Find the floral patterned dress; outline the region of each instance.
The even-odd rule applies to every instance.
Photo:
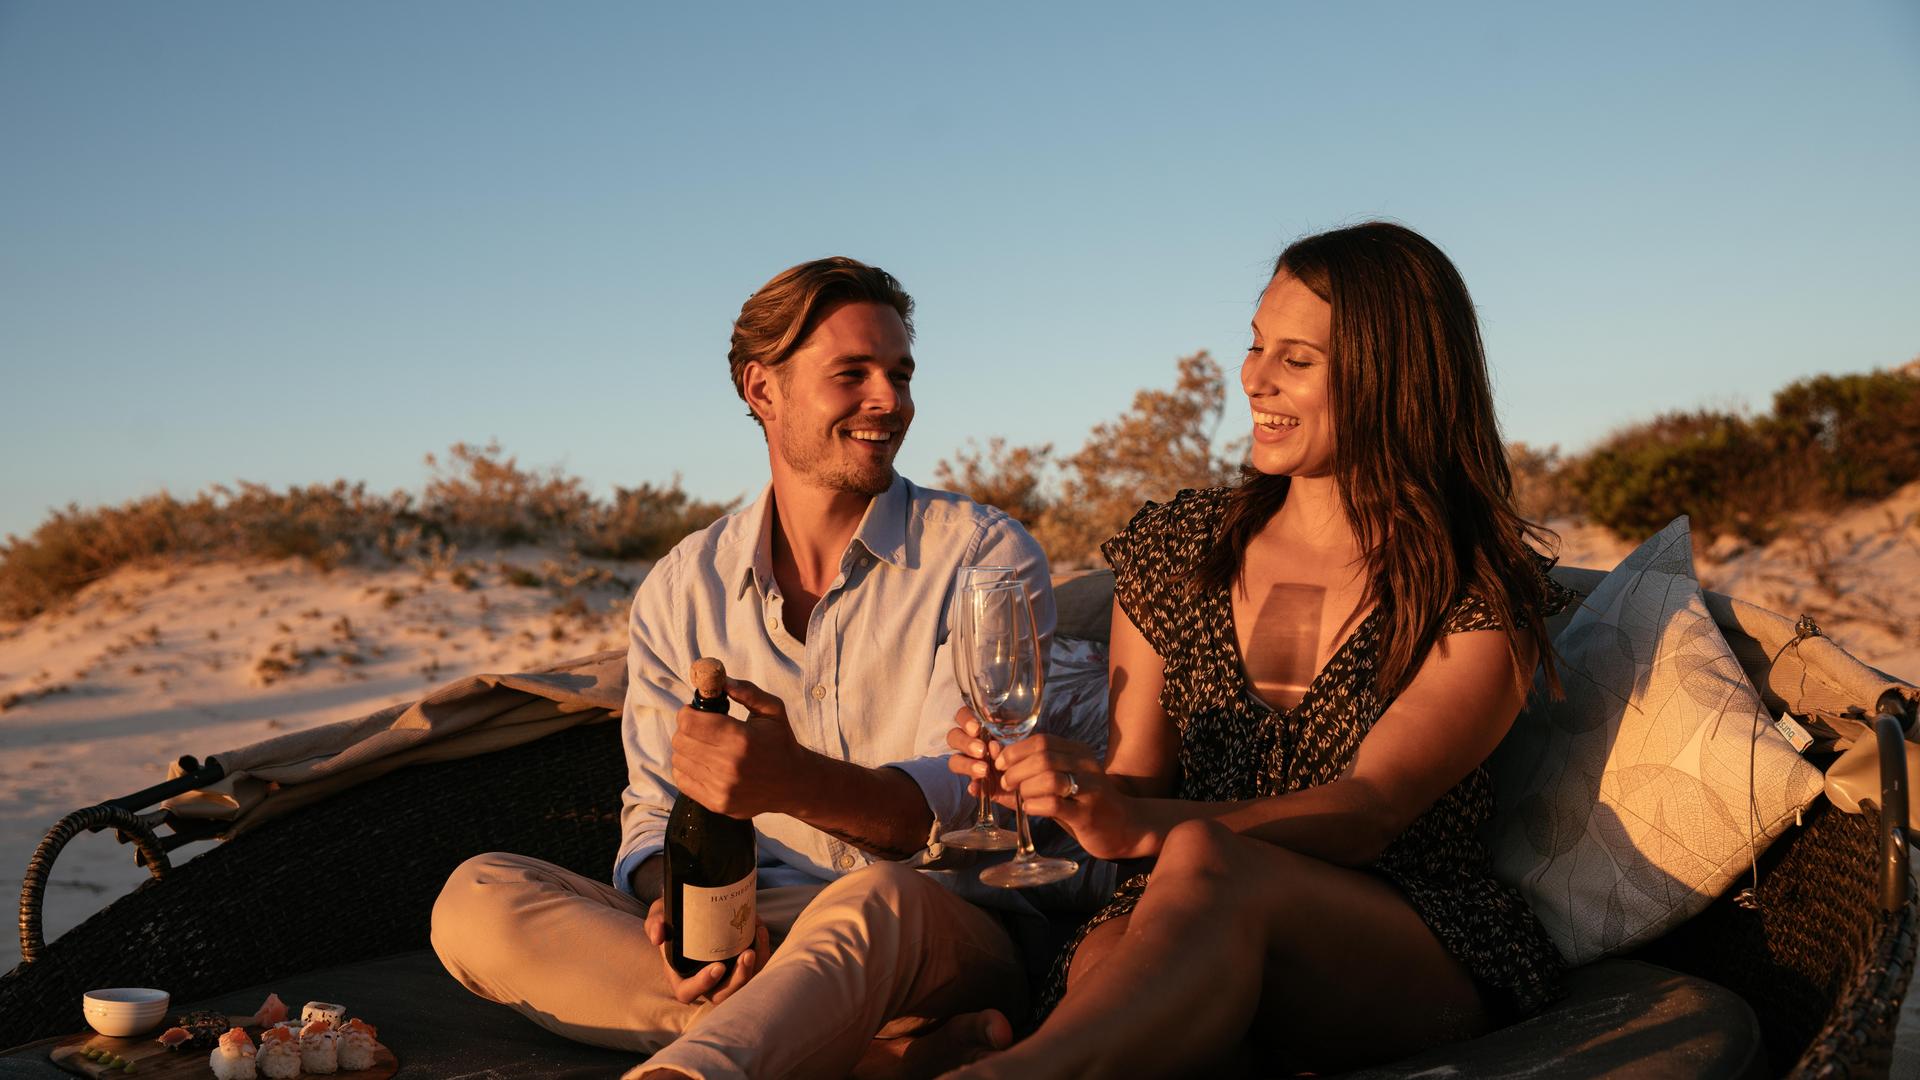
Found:
[[[1178,797],[1198,801],[1237,801],[1278,795],[1332,782],[1346,770],[1362,740],[1391,703],[1375,689],[1375,666],[1383,619],[1380,608],[1367,615],[1317,675],[1297,707],[1276,711],[1253,693],[1240,666],[1229,592],[1224,588],[1198,598],[1168,583],[1182,582],[1211,546],[1227,506],[1227,488],[1182,492],[1169,504],[1148,503],[1102,550],[1116,573],[1116,599],[1166,665],[1161,704],[1180,732]],[[1478,831],[1495,807],[1484,764],[1447,792],[1384,851],[1369,869],[1396,886],[1446,949],[1478,981],[1497,1010],[1528,1015],[1562,994],[1563,961],[1518,892],[1495,879]],[[1125,881],[1113,899],[1072,938],[1056,964],[1045,997],[1049,1007],[1063,993],[1073,952],[1093,927],[1133,910],[1151,875],[1141,873]],[[1448,616],[1442,633],[1498,628],[1509,622],[1476,597],[1459,600]],[[1572,595],[1549,581],[1549,615],[1566,607]]]

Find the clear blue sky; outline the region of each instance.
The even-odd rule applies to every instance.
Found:
[[[724,372],[727,328],[742,299],[776,270],[814,256],[845,253],[891,269],[920,300],[918,417],[900,466],[921,480],[970,435],[1077,447],[1092,424],[1122,411],[1137,388],[1171,381],[1175,356],[1203,347],[1235,364],[1265,265],[1290,236],[1382,215],[1424,230],[1458,261],[1480,305],[1508,437],[1578,449],[1619,425],[1674,407],[1758,405],[1796,376],[1896,365],[1920,353],[1920,7],[1908,0],[1811,4],[837,4],[0,2],[0,533],[29,531],[49,509],[245,479],[280,485],[349,477],[383,490],[420,484],[425,452],[496,437],[526,464],[563,466],[600,490],[680,475],[692,492],[721,499],[759,488],[765,453]]]

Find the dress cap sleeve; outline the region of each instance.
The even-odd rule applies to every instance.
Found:
[[[1115,575],[1115,600],[1160,657],[1168,658],[1181,614],[1192,606],[1188,583],[1194,568],[1211,548],[1217,522],[1225,504],[1226,489],[1190,490],[1182,490],[1168,503],[1146,502],[1123,529],[1101,545],[1101,551]]]

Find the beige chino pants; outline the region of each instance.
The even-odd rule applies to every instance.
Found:
[[[957,1013],[991,1007],[1014,1012],[1024,1007],[1025,984],[1018,952],[996,919],[918,873],[890,863],[876,863],[827,885],[761,889],[757,909],[775,944],[771,960],[744,987],[720,1004],[682,1005],[671,996],[658,948],[645,936],[643,904],[615,888],[532,858],[494,852],[467,860],[451,875],[432,912],[432,945],[449,972],[470,990],[572,1040],[654,1055],[628,1075],[667,1066],[699,1079],[846,1076],[875,1036],[907,1035]]]

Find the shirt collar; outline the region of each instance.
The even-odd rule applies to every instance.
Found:
[[[771,560],[771,539],[773,486],[769,483],[752,505],[745,512],[741,525],[741,534],[749,544],[749,558],[744,560],[737,584],[736,597],[741,596],[758,581],[762,595],[772,589],[774,582]]]
[[[897,472],[891,485],[872,499],[852,540],[876,558],[896,567],[905,567],[907,520],[912,504],[911,482]],[[773,487],[770,483],[746,511],[742,520],[742,535],[751,539],[751,558],[747,559],[737,581],[736,596],[742,595],[757,582],[763,595],[774,587],[774,579],[771,556]]]
[[[854,539],[876,558],[896,567],[904,567],[906,563],[906,544],[907,520],[912,504],[911,483],[897,472],[892,485],[872,500]]]

